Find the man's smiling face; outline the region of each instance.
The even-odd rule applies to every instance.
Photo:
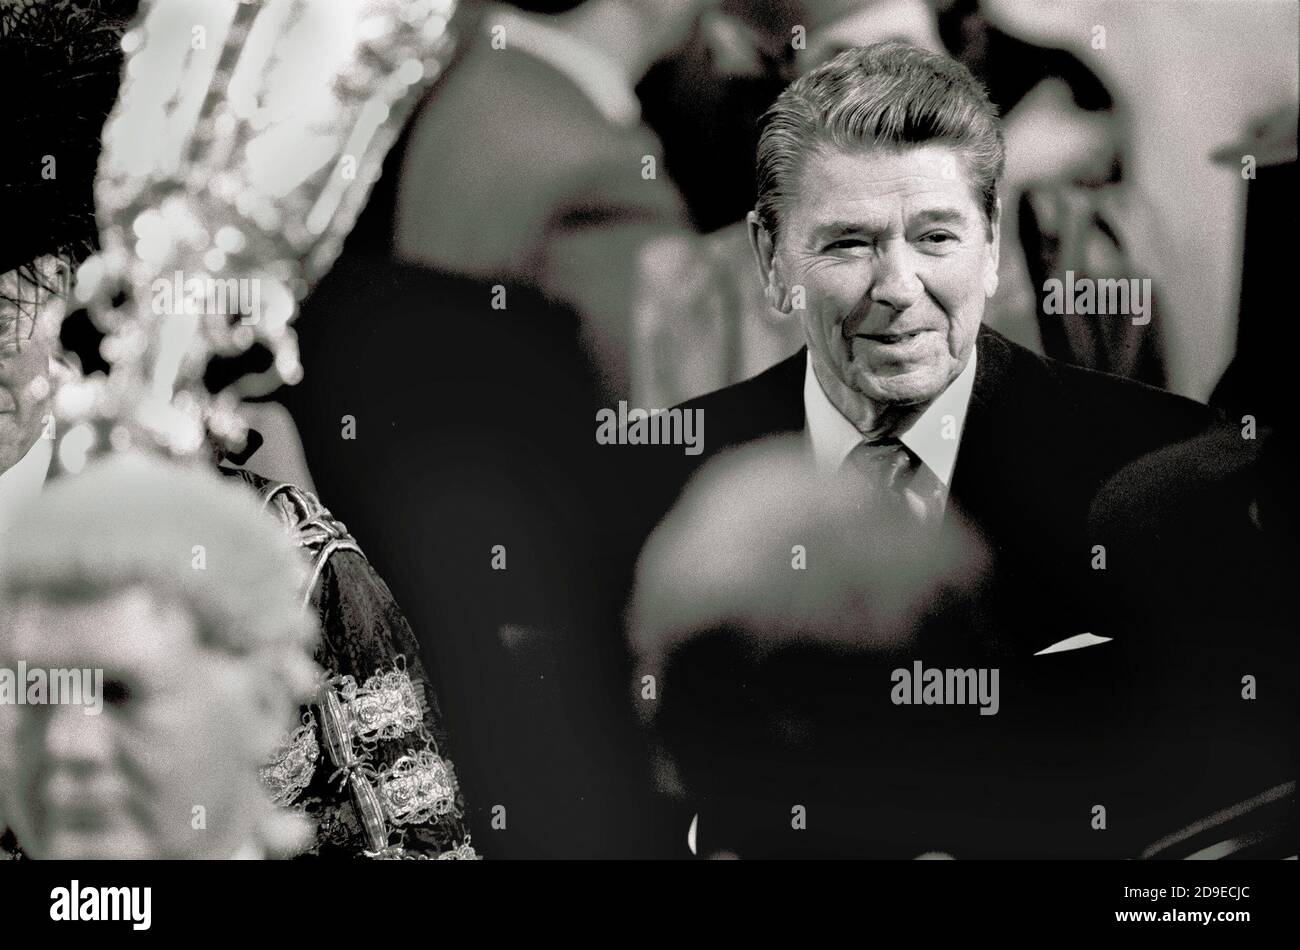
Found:
[[[986,220],[958,150],[938,143],[898,148],[865,148],[851,152],[824,146],[807,155],[794,192],[782,211],[775,247],[760,228],[755,233],[756,247],[772,301],[786,311],[799,309],[816,376],[832,402],[865,434],[878,430],[893,410],[924,405],[940,394],[968,363],[987,299],[997,287],[997,223]]]

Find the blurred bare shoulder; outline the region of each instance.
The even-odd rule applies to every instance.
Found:
[[[631,219],[685,226],[684,206],[665,176],[642,177],[644,155],[661,162],[661,146],[643,126],[613,126],[567,77],[537,58],[511,48],[493,49],[485,34],[475,38],[432,97],[414,118],[402,167],[396,220],[397,246],[402,257],[432,266],[473,275],[527,276],[552,231],[588,221],[605,224]]]

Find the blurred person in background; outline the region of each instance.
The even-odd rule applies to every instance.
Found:
[[[0,511],[6,495],[24,494],[16,485],[37,483],[36,470],[49,466],[48,445],[37,442],[36,433],[44,426],[57,362],[74,354],[85,374],[108,368],[98,352],[99,335],[84,312],[65,306],[76,269],[97,248],[98,234],[94,219],[93,183],[100,150],[100,132],[116,98],[122,59],[120,38],[138,7],[138,0],[78,0],[66,3],[11,4],[0,8],[0,83],[17,89],[38,81],[42,95],[21,98],[10,111],[11,143],[0,155],[0,204],[10,216],[0,240],[0,342],[0,376]],[[260,446],[259,467],[265,474],[311,488],[299,438],[289,412],[273,401],[245,402],[243,408],[256,430],[248,455]],[[58,337],[34,333],[36,314],[44,308],[71,310],[60,328],[61,314],[48,317],[65,344],[63,355],[43,350]],[[25,457],[20,473],[2,474]]]
[[[46,256],[31,262],[27,267],[0,274],[0,529],[40,493],[52,461],[52,441],[47,434],[54,377],[58,368],[51,342],[56,332],[51,326],[37,330],[38,315],[51,313],[46,304],[60,282],[66,287],[70,279],[57,258]]]
[[[649,540],[638,563],[628,631],[633,650],[632,700],[653,740],[656,785],[675,806],[677,838],[691,828],[690,850],[701,856],[780,857],[909,857],[936,848],[963,850],[952,828],[974,803],[935,808],[958,798],[961,782],[934,780],[968,759],[950,757],[979,737],[957,727],[941,730],[932,716],[920,724],[889,702],[890,670],[922,654],[928,663],[959,662],[968,654],[956,632],[986,565],[979,541],[954,519],[936,545],[916,545],[906,514],[886,504],[866,503],[851,473],[819,471],[799,436],[782,436],[744,446],[705,465]],[[791,807],[807,809],[807,829],[791,830]],[[909,748],[925,750],[923,758],[905,754]],[[900,816],[899,799],[911,803]]]
[[[823,470],[810,455],[801,433],[756,441],[719,454],[701,468],[641,552],[628,630],[633,652],[632,696],[653,745],[656,784],[674,808],[676,836],[701,857],[908,859],[938,854],[959,858],[1133,858],[1170,828],[1168,817],[1205,801],[1160,778],[1208,768],[1201,736],[1170,744],[1180,729],[1151,730],[1145,718],[1152,689],[1153,664],[1129,665],[1140,654],[1111,643],[1031,657],[995,656],[987,649],[1002,621],[980,603],[995,561],[959,513],[951,513],[930,543],[919,543],[911,513],[864,489],[855,469]],[[900,672],[919,680],[917,666],[946,675],[970,672],[967,690],[932,705],[898,693]],[[1107,834],[1098,834],[1090,819],[1098,802],[1113,815]]]
[[[1149,323],[1135,324],[1124,315],[1049,313],[1045,306],[1048,279],[1065,280],[1069,271],[1076,279],[1151,277],[1156,212],[1124,170],[1132,158],[1131,114],[1099,75],[1072,51],[1081,45],[1063,22],[1053,37],[1061,48],[1048,46],[1041,35],[1028,40],[1016,34],[1023,27],[1015,18],[991,19],[976,0],[943,0],[937,4],[939,31],[946,49],[984,83],[1005,121],[1008,161],[1003,184],[1003,256],[999,294],[991,303],[988,323],[1022,345],[1055,359],[1164,387],[1166,380],[1160,336],[1163,322],[1157,301],[1150,302]]]
[[[599,446],[592,436],[596,412],[607,403],[575,313],[522,286],[507,285],[505,310],[492,308],[493,284],[373,256],[374,243],[362,240],[350,247],[305,303],[300,335],[305,378],[284,395],[299,421],[323,492],[338,500],[420,636],[457,751],[457,768],[473,808],[467,816],[476,846],[489,858],[620,858],[658,854],[681,836],[658,836],[643,745],[625,694],[629,662],[619,623],[635,548],[618,529],[628,509],[640,506],[617,467],[617,447]],[[340,438],[340,418],[355,419],[355,439]]]
[[[21,98],[9,114],[23,132],[19,145],[0,154],[0,178],[5,206],[17,223],[0,233],[0,539],[5,541],[4,524],[35,502],[53,481],[52,446],[59,420],[53,416],[53,389],[59,372],[112,372],[98,349],[102,337],[85,311],[72,309],[72,273],[98,246],[93,189],[102,126],[117,96],[122,58],[120,39],[136,4],[88,1],[0,9],[0,70],[15,77],[44,76],[45,95]],[[312,811],[318,834],[306,847],[312,854],[334,856],[383,851],[399,836],[384,821],[399,817],[410,850],[431,854],[464,853],[463,800],[448,759],[448,744],[437,697],[422,661],[421,648],[400,606],[349,530],[308,490],[243,467],[266,440],[254,430],[243,453],[211,452],[217,471],[262,503],[263,516],[290,537],[310,571],[297,595],[317,620],[316,660],[344,685],[349,678],[355,691],[387,690],[387,702],[409,704],[419,714],[397,734],[370,743],[365,757],[378,775],[392,768],[413,748],[438,751],[438,761],[429,767],[446,791],[434,816],[393,812],[372,831],[363,828],[350,791],[329,780],[330,769],[317,757],[307,762],[294,759],[310,744],[299,729],[297,748],[282,734],[281,759],[298,763],[268,773],[284,803],[294,801]],[[237,367],[211,365],[207,383],[214,391],[235,380],[257,360],[256,355]],[[297,443],[296,428],[282,407],[272,415],[288,422],[277,430]],[[301,450],[279,453],[270,445],[273,462],[301,456]],[[58,173],[42,175],[46,151]],[[254,424],[268,416],[254,412]]]
[[[787,326],[769,311],[753,281],[743,230],[732,227],[754,203],[752,167],[759,117],[793,75],[794,50],[791,44],[791,24],[799,21],[797,0],[725,0],[707,10],[684,46],[653,68],[636,88],[647,122],[664,143],[666,170],[681,191],[692,222],[702,236],[668,234],[651,242],[640,251],[639,281],[635,302],[631,399],[637,406],[664,407],[740,379],[784,356],[789,350]]]
[[[92,251],[95,234],[92,188],[98,155],[100,130],[116,96],[121,57],[117,41],[134,11],[135,1],[75,5],[13,4],[0,7],[0,82],[12,89],[39,83],[41,95],[19,97],[10,111],[11,142],[0,153],[0,205],[6,212],[6,226],[0,230],[0,525],[41,492],[51,461],[50,408],[59,361],[57,334],[62,313],[54,312],[71,289],[73,270]]]
[[[316,632],[297,595],[307,572],[293,544],[262,512],[251,495],[207,469],[132,454],[103,460],[49,488],[11,524],[0,547],[0,668],[10,672],[25,663],[29,681],[16,683],[28,701],[0,703],[0,797],[13,834],[5,836],[5,850],[39,859],[284,858],[307,846],[312,830],[306,822],[276,809],[260,773],[318,685],[319,668],[310,659]],[[56,671],[96,673],[97,684],[85,683],[77,701],[49,693],[33,704],[29,678],[35,669],[48,674],[51,689]],[[206,555],[204,570],[195,570],[191,552],[199,544]]]
[[[1143,751],[1130,765],[1143,795],[1131,803],[1132,818],[1153,830],[1146,848],[1156,857],[1278,858],[1296,854],[1295,785],[1300,754],[1294,731],[1300,703],[1300,662],[1290,592],[1300,568],[1300,524],[1295,505],[1296,444],[1289,424],[1267,426],[1233,420],[1201,436],[1160,449],[1125,466],[1101,488],[1091,508],[1090,531],[1111,557],[1098,631],[1122,643],[1132,669],[1162,671],[1133,694],[1132,744]]]
[[[704,235],[741,220],[754,201],[752,170],[758,119],[782,88],[794,77],[795,50],[791,44],[791,24],[801,23],[799,3],[795,0],[724,0],[706,9],[684,44],[651,68],[636,90],[647,123],[663,143],[667,171],[680,190],[694,226]]]
[[[1099,492],[1091,511],[1091,531],[1116,556],[1109,576],[1105,632],[1128,641],[1135,666],[1165,669],[1161,682],[1142,696],[1139,743],[1167,753],[1148,757],[1143,778],[1150,792],[1134,809],[1157,816],[1161,837],[1148,845],[1152,857],[1284,857],[1296,854],[1295,787],[1298,757],[1294,732],[1300,665],[1289,594],[1300,567],[1300,522],[1293,489],[1298,459],[1292,421],[1296,401],[1286,364],[1297,346],[1295,322],[1277,317],[1290,264],[1287,240],[1296,187],[1295,106],[1264,112],[1241,139],[1217,149],[1214,160],[1237,171],[1245,155],[1254,159],[1254,178],[1248,178],[1240,303],[1235,356],[1212,393],[1211,404],[1223,407],[1227,422],[1203,436],[1160,449],[1125,466]],[[1182,748],[1159,738],[1179,734],[1196,735],[1201,745],[1196,755],[1177,755]]]
[[[1295,322],[1282,316],[1277,305],[1289,292],[1291,210],[1297,203],[1297,140],[1296,107],[1294,102],[1258,116],[1245,136],[1216,150],[1215,161],[1236,171],[1242,168],[1243,156],[1252,157],[1255,178],[1242,182],[1247,191],[1239,310],[1234,355],[1210,397],[1211,405],[1222,406],[1233,418],[1244,421],[1247,415],[1261,425],[1275,426],[1289,422],[1296,402],[1289,380],[1289,356],[1300,348],[1300,335]]]
[[[761,115],[790,80],[846,48],[895,39],[926,49],[940,49],[933,6],[923,0],[766,0],[756,3],[725,3],[705,16],[700,38],[656,69],[638,89],[650,122],[665,141],[668,169],[682,189],[694,221],[707,235],[700,241],[664,238],[643,251],[643,272],[673,276],[644,284],[637,300],[637,324],[645,334],[636,355],[636,396],[649,406],[671,405],[748,377],[788,356],[799,344],[799,327],[769,305],[752,276],[745,215],[754,206],[754,159]]]
[[[648,241],[666,234],[693,236],[681,198],[663,167],[662,145],[644,124],[634,88],[651,67],[685,42],[710,0],[591,0],[582,2],[524,0],[515,4],[487,4],[461,16],[466,29],[459,61],[411,124],[406,137],[394,222],[396,251],[401,259],[447,273],[494,283],[528,286],[580,315],[585,341],[612,392],[627,395],[633,335],[631,307],[636,294],[638,253]]]
[[[297,420],[321,491],[344,508],[421,636],[457,744],[458,766],[474,810],[467,818],[488,857],[620,857],[661,853],[643,745],[624,691],[629,661],[619,625],[636,546],[618,527],[629,502],[614,451],[592,440],[595,411],[628,394],[614,381],[633,346],[624,327],[639,247],[654,233],[692,234],[652,136],[638,122],[632,89],[638,75],[690,30],[698,5],[595,3],[552,17],[468,4],[458,14],[460,53],[404,128],[338,262],[304,302],[299,332],[305,380],[281,394]],[[355,419],[355,438],[340,438],[342,418]],[[656,177],[641,177],[646,155],[656,159]],[[593,335],[609,331],[608,351],[592,344]]]

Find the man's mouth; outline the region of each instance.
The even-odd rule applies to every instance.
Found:
[[[93,830],[105,824],[114,809],[113,796],[90,787],[74,791],[66,789],[57,792],[47,791],[42,798],[46,818],[58,826],[78,830]]]
[[[889,345],[907,342],[929,331],[925,329],[919,329],[914,331],[902,332],[872,333],[859,333],[857,336],[879,344]]]

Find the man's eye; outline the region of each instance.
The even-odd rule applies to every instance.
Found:
[[[103,684],[103,700],[105,704],[117,707],[124,706],[131,699],[131,692],[129,687],[125,682],[118,680],[105,680]]]
[[[922,238],[922,242],[935,246],[942,246],[943,244],[957,240],[956,236],[950,232],[944,231],[936,231],[925,234]]]
[[[867,246],[867,242],[859,238],[846,238],[837,240],[827,245],[825,250],[836,250],[857,247],[862,247]]]

